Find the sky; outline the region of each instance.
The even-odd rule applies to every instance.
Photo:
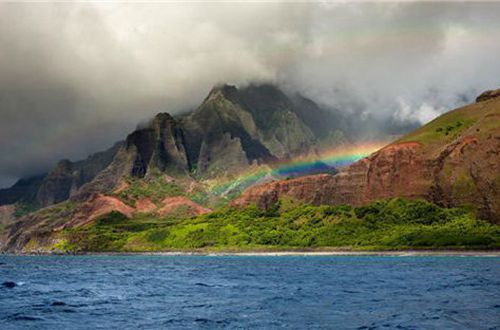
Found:
[[[348,112],[355,111],[393,120],[426,122],[443,112],[472,101],[481,91],[500,87],[500,3],[403,2],[361,3],[344,1],[308,3],[259,2],[243,3],[218,2],[180,3],[119,3],[107,2],[77,3],[0,3],[0,187],[8,186],[18,178],[46,171],[62,158],[80,159],[95,151],[103,150],[122,139],[140,123],[160,112],[180,113],[196,107],[216,83],[227,83],[241,86],[254,82],[272,82],[291,92],[297,91],[320,103]]]

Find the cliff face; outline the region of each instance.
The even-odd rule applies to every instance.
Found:
[[[500,97],[498,92],[487,92],[488,98],[483,97],[477,98],[480,102],[446,113],[428,124],[366,158],[344,169],[338,175],[320,175],[270,183],[265,185],[251,188],[234,201],[233,205],[238,206],[256,204],[261,207],[269,207],[280,198],[290,198],[314,204],[341,204],[362,205],[378,199],[394,197],[423,198],[441,205],[454,206],[468,204],[476,207],[480,217],[496,222],[500,222]]]
[[[312,129],[298,116],[298,107],[282,91],[271,85],[250,86],[240,90],[233,86],[223,85],[214,88],[200,106],[190,115],[179,119],[186,136],[188,156],[191,165],[201,176],[213,176],[222,171],[232,171],[256,162],[261,163],[298,154],[307,150],[313,146],[317,137],[312,133]]]
[[[187,175],[193,173],[199,177],[214,177],[241,170],[254,163],[263,163],[303,152],[311,148],[315,142],[311,129],[296,115],[294,105],[287,96],[274,86],[253,86],[240,90],[233,86],[216,86],[197,109],[188,115],[175,118],[166,113],[160,113],[144,128],[138,129],[129,135],[124,144],[116,154],[112,162],[89,183],[85,185],[74,195],[76,199],[84,199],[95,193],[106,193],[114,189],[121,179],[126,176],[141,178],[157,173],[167,173],[171,175]],[[64,176],[59,176],[59,186],[67,185]]]
[[[166,113],[159,113],[153,120],[149,127],[137,130],[127,137],[125,149],[129,152],[133,154],[133,165],[130,175],[137,177],[143,177],[151,171],[156,170],[162,172],[169,170],[176,172],[182,172],[190,170],[186,152],[184,147],[185,143],[182,129],[173,117]]]
[[[36,178],[21,180],[11,188],[0,190],[0,205],[22,202],[39,207],[55,204],[70,198],[81,201],[96,193],[107,193],[113,190],[123,177],[142,178],[152,174],[186,175],[194,173],[197,177],[210,178],[239,171],[252,164],[259,164],[296,155],[311,150],[319,138],[327,135],[327,125],[337,129],[336,114],[322,109],[312,101],[297,97],[290,98],[274,85],[251,85],[242,89],[227,85],[222,85],[213,88],[199,107],[187,115],[173,117],[167,113],[160,113],[147,125],[129,134],[125,141],[117,144],[105,152],[97,153],[82,161],[74,162],[64,159],[49,173]]]
[[[320,175],[307,176],[294,179],[273,182],[258,186],[253,187],[244,192],[240,197],[232,201],[231,206],[242,207],[251,204],[255,204],[260,208],[267,209],[272,207],[281,198],[288,198],[306,203],[315,205],[330,204],[333,186],[335,181],[334,176],[327,174],[318,174]]]
[[[124,177],[144,178],[148,175],[167,171],[172,174],[187,174],[189,170],[189,162],[185,148],[184,134],[182,129],[174,118],[166,113],[160,113],[145,127],[139,129],[128,135],[125,141],[117,151],[111,162],[101,171],[97,174],[93,180],[85,184],[72,195],[73,199],[79,201],[84,200],[97,193],[111,193]]]
[[[103,170],[109,165],[123,144],[119,142],[109,149],[105,151],[96,153],[81,161],[73,162],[66,160],[60,161],[54,169],[47,174],[27,179],[21,179],[11,188],[0,190],[0,205],[5,205],[20,202],[41,207],[54,204],[68,199],[75,194],[82,186],[91,181]]]

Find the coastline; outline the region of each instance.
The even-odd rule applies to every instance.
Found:
[[[208,257],[231,256],[281,257],[292,256],[365,256],[409,257],[439,256],[440,257],[500,257],[500,250],[410,250],[386,251],[380,251],[374,250],[370,251],[326,250],[324,251],[243,251],[239,252],[223,251],[173,251],[151,252],[90,252],[68,253],[48,253],[44,252],[26,253],[2,253],[0,256],[203,256]]]

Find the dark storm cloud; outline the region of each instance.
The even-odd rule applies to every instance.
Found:
[[[76,159],[109,146],[141,122],[160,111],[177,112],[197,105],[215,83],[226,82],[242,85],[252,81],[274,81],[289,89],[298,90],[322,102],[346,111],[358,111],[404,120],[426,121],[449,108],[465,102],[482,90],[500,85],[500,3],[348,3],[309,4],[264,3],[146,4],[0,4],[0,185],[15,178],[45,170],[62,158]]]

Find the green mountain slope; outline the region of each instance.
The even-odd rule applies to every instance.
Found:
[[[163,217],[140,215],[130,218],[118,212],[113,212],[101,217],[89,225],[65,229],[60,231],[32,236],[20,250],[26,252],[40,251],[49,252],[104,252],[108,251],[135,252],[158,251],[202,251],[206,252],[227,251],[254,251],[343,249],[354,250],[447,249],[483,249],[500,248],[500,226],[478,220],[467,210],[442,208],[424,201],[408,201],[400,199],[375,202],[364,207],[334,206],[282,205],[272,210],[262,210],[252,207],[241,209],[226,208],[209,214],[191,218],[175,216]]]
[[[414,199],[421,198],[446,207],[469,205],[476,209],[480,217],[500,224],[500,97],[494,96],[487,98],[479,98],[477,102],[449,112],[365,158],[345,168],[336,176],[322,175],[299,178],[294,180],[274,182],[251,188],[232,204],[237,205],[246,205],[255,204],[264,208],[269,207],[280,198],[288,198],[319,203],[335,205],[339,204],[364,205],[380,199],[399,197]]]

